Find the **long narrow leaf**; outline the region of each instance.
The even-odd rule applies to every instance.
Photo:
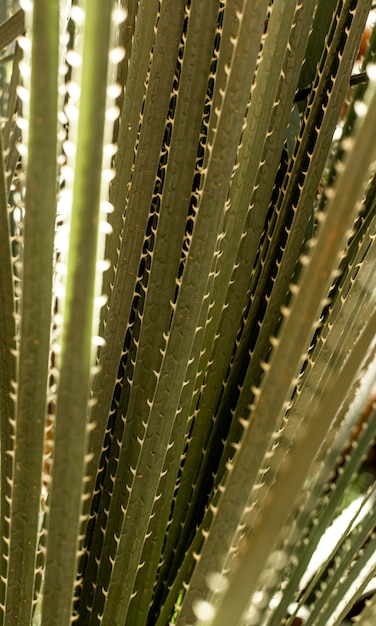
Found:
[[[42,616],[42,625],[70,624],[75,574],[79,546],[78,533],[84,488],[85,456],[88,442],[87,421],[89,390],[93,360],[92,333],[100,201],[101,195],[103,148],[108,57],[102,52],[110,47],[111,2],[94,1],[87,3],[85,10],[85,22],[82,58],[82,72],[72,209],[63,327],[61,359],[56,415],[52,487],[49,503],[50,509],[47,530],[47,551]]]
[[[27,192],[25,200],[25,217],[22,290],[21,335],[18,359],[16,414],[16,433],[14,455],[9,555],[5,613],[5,624],[29,624],[31,617],[40,508],[41,478],[44,448],[44,431],[47,401],[47,380],[48,372],[51,308],[53,251],[57,186],[57,125],[59,16],[58,3],[40,1],[33,8],[31,32],[32,38],[28,152],[27,169]],[[40,90],[49,95],[45,98],[40,98]]]

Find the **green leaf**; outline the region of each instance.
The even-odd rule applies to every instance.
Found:
[[[39,2],[33,9],[32,18],[30,100],[28,131],[24,240],[23,245],[20,338],[16,378],[15,439],[13,451],[12,493],[7,582],[5,605],[5,624],[26,624],[30,623],[34,588],[34,575],[41,503],[41,480],[44,445],[44,431],[47,401],[47,382],[50,347],[50,329],[52,286],[52,270],[57,184],[56,180],[57,164],[58,43],[59,31],[58,2]],[[41,90],[47,94],[46,98],[40,99]],[[46,19],[49,27],[44,27]]]
[[[73,188],[72,210],[66,289],[64,304],[60,369],[54,433],[54,449],[52,489],[50,494],[47,530],[46,565],[42,611],[42,624],[69,624],[71,620],[72,600],[76,574],[76,566],[80,544],[78,533],[83,505],[82,501],[88,442],[88,423],[87,419],[91,368],[94,362],[92,338],[93,332],[93,315],[102,177],[103,143],[105,117],[108,56],[102,52],[108,50],[110,40],[111,2],[93,1],[85,6],[85,22],[83,38],[79,112]]]

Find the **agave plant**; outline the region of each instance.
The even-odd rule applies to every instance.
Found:
[[[376,32],[370,25],[372,0],[24,0],[20,8],[12,1],[1,25],[0,320],[1,536],[0,625],[176,626],[334,626],[355,615],[362,626],[374,624],[376,605],[372,595],[376,573],[375,494],[376,271],[376,113],[375,78]]]

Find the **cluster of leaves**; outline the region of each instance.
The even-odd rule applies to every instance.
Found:
[[[0,625],[161,625],[324,626],[340,624],[371,589],[375,571],[374,468],[376,348],[375,277],[376,179],[375,175],[376,97],[367,85],[376,53],[376,30],[369,32],[365,54],[355,63],[372,5],[369,0],[79,0],[23,0],[22,7],[0,26],[3,74],[0,192],[0,330],[1,530]],[[371,624],[376,614],[375,601],[356,609],[362,626]]]

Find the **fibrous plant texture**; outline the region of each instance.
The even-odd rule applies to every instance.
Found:
[[[169,626],[338,626],[354,617],[363,626],[375,621],[375,463],[376,125],[374,9],[371,0],[27,0],[7,1],[0,13],[1,148],[0,163],[0,414],[1,498],[0,626]]]

